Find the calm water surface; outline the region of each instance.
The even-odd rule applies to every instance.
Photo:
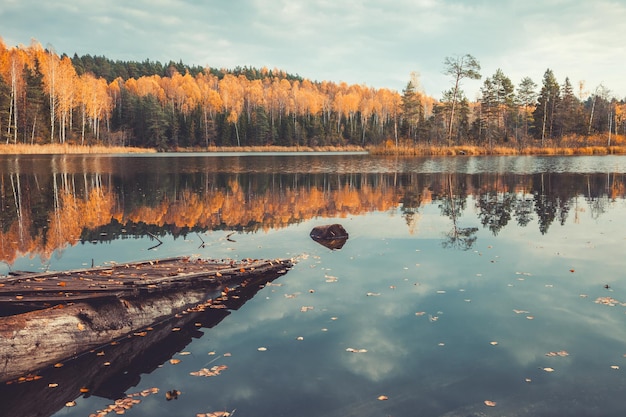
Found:
[[[215,311],[181,325],[181,332],[171,332],[172,322],[154,328],[161,333],[139,357],[133,356],[133,337],[81,356],[60,369],[42,370],[42,380],[0,387],[0,415],[89,416],[127,395],[142,400],[125,413],[132,416],[190,416],[222,410],[244,416],[620,416],[626,408],[626,285],[624,277],[626,238],[626,157],[495,157],[388,159],[361,155],[212,155],[158,156],[1,156],[0,274],[16,270],[61,270],[180,255],[214,258],[295,258],[298,262],[292,270],[263,288],[236,311]],[[331,250],[308,238],[313,226],[340,222],[351,235],[341,250]],[[228,366],[218,376],[202,377],[190,373],[217,365]],[[89,394],[52,388],[56,383],[90,388]],[[165,392],[180,390],[178,399],[166,401]]]

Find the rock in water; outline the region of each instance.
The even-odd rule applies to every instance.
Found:
[[[349,237],[348,232],[339,224],[318,226],[314,227],[310,233],[312,239],[326,247],[333,250],[341,249]]]

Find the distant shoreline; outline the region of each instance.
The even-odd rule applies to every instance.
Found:
[[[242,152],[257,153],[280,152],[366,152],[372,155],[401,156],[445,156],[520,155],[626,155],[626,146],[595,146],[573,147],[506,147],[454,146],[401,145],[397,147],[393,146],[362,147],[358,146],[322,146],[318,147],[300,146],[234,146],[220,147],[214,146],[198,148],[180,148],[167,151],[173,153],[201,153],[206,152],[213,153]],[[28,145],[22,144],[0,144],[0,154],[5,155],[82,154],[157,154],[157,149],[147,148],[96,145],[92,146],[87,146],[67,144]]]

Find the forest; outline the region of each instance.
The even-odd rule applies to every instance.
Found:
[[[501,147],[515,148],[556,146],[577,147],[596,145],[608,146],[626,144],[626,101],[613,97],[606,85],[593,86],[590,91],[582,81],[574,85],[566,76],[561,83],[548,67],[540,84],[525,76],[516,87],[500,68],[483,80],[479,99],[470,103],[462,89],[463,79],[482,79],[480,63],[471,55],[445,57],[441,71],[450,77],[452,87],[437,99],[423,93],[417,73],[412,73],[403,91],[327,81],[314,81],[277,69],[240,67],[229,69],[189,66],[181,62],[115,61],[102,56],[57,54],[51,47],[44,48],[35,40],[28,46],[7,47],[0,37],[0,144],[79,144],[151,148],[163,151],[231,146],[363,146],[439,146],[470,145],[488,148]]]

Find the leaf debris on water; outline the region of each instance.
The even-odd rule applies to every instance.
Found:
[[[554,351],[548,352],[544,355],[546,356],[551,357],[564,357],[569,356],[569,354],[568,352],[564,350],[559,350],[561,351]]]
[[[222,371],[227,369],[227,365],[216,365],[210,368],[203,368],[198,371],[196,371],[190,372],[190,375],[195,376],[210,377],[219,375]]]

